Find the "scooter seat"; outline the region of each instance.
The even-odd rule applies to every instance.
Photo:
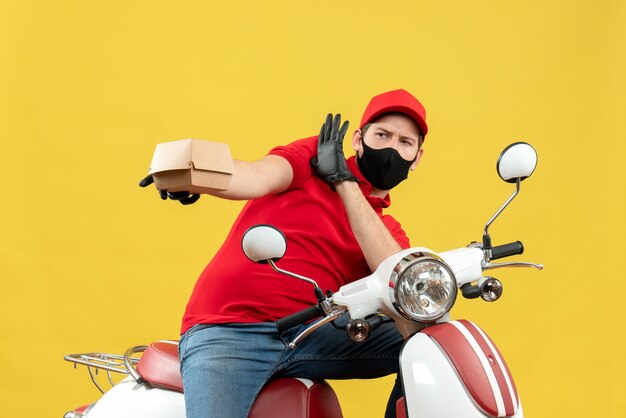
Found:
[[[343,417],[337,397],[330,385],[324,381],[312,381],[307,379],[291,378],[278,378],[267,383],[255,401],[248,418],[339,418]]]
[[[291,378],[276,378],[265,385],[256,400],[248,418],[342,418],[342,412],[336,395],[332,388],[324,381],[312,381],[307,379]],[[182,381],[179,368],[178,341],[158,341],[150,344],[146,349],[137,365],[137,370],[144,380],[153,386],[183,392]]]
[[[181,392],[183,391],[178,352],[178,342],[164,340],[151,343],[145,351],[137,365],[137,370],[144,380],[154,386]]]

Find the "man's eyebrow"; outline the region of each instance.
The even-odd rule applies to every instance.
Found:
[[[391,131],[379,126],[376,126],[374,130],[377,131],[381,131],[386,134],[390,134],[392,133]],[[409,136],[404,135],[399,138],[404,139],[409,139],[416,142],[419,142],[419,137]]]

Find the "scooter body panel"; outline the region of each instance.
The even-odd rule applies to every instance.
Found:
[[[482,354],[487,362],[486,367],[480,359],[480,346],[464,340],[465,336],[458,328],[458,320],[429,327],[414,335],[405,343],[400,358],[400,364],[408,417],[413,418],[425,417],[440,418],[455,416],[472,417],[506,417],[523,418],[523,412],[516,391],[511,392],[506,384],[500,385],[488,376],[490,372],[483,369],[493,367],[488,359],[492,354]],[[447,353],[451,351],[453,357],[461,355],[476,361],[456,361]],[[495,368],[502,367],[496,363]]]
[[[144,384],[138,384],[129,376],[113,387],[102,396],[85,417],[92,418],[135,418],[139,417],[162,418],[185,418],[185,410],[184,395],[179,392],[157,388],[152,388]]]

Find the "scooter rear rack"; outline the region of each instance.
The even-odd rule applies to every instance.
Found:
[[[129,373],[128,369],[124,362],[126,356],[122,355],[105,353],[81,353],[77,354],[71,354],[64,356],[64,360],[73,363],[75,368],[79,365],[83,365],[87,367],[90,376],[92,381],[99,391],[103,393],[105,392],[97,382],[95,376],[97,376],[99,370],[105,370],[107,375],[108,380],[112,387],[115,385],[111,377],[111,372],[128,375]],[[127,357],[126,360],[130,362],[133,366],[137,364],[140,359],[136,357]]]

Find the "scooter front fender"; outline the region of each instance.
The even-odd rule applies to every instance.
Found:
[[[523,412],[514,383],[502,356],[487,335],[474,324],[468,321],[460,320],[428,327],[417,333],[407,340],[400,355],[400,365],[408,417],[413,418],[425,417],[442,418],[457,416],[482,418],[487,417],[506,417],[523,418]]]
[[[116,385],[103,395],[88,413],[85,418],[135,418],[139,417],[154,418],[185,418],[185,407],[183,393],[157,388],[152,388],[144,384],[138,384],[129,376]]]

